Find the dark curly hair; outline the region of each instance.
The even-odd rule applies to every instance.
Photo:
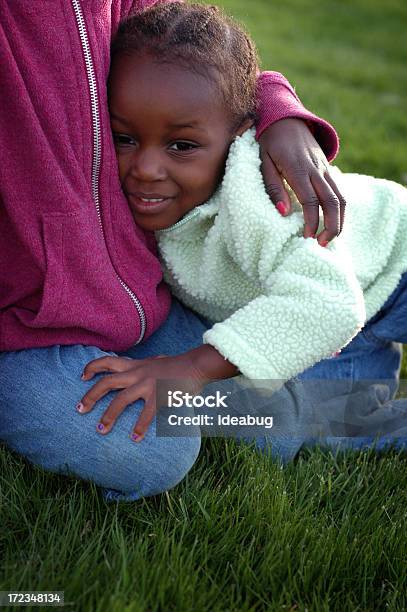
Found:
[[[177,64],[182,64],[214,81],[218,87],[231,114],[232,124],[235,129],[247,119],[255,119],[256,109],[256,84],[258,68],[258,58],[256,48],[252,40],[234,20],[224,14],[218,7],[205,5],[175,2],[163,4],[158,4],[131,17],[121,24],[112,45],[112,60],[121,54],[132,55],[139,52],[149,54],[158,62]]]

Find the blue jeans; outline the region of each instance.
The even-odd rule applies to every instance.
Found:
[[[94,382],[84,382],[80,378],[84,365],[95,358],[110,354],[95,347],[79,345],[71,346],[59,346],[0,353],[0,438],[11,449],[24,456],[31,462],[53,472],[71,475],[94,482],[104,489],[105,498],[112,500],[134,500],[166,491],[182,480],[194,463],[200,450],[200,436],[178,437],[156,437],[156,420],[152,424],[143,442],[136,444],[128,436],[142,407],[142,402],[135,402],[121,415],[112,431],[104,437],[95,431],[97,423],[115,394],[111,393],[97,403],[93,411],[85,415],[78,414],[75,409],[77,403]],[[338,357],[322,361],[285,385],[281,390],[273,395],[268,409],[279,416],[277,424],[267,434],[253,438],[241,435],[240,442],[253,441],[258,450],[272,452],[273,456],[284,461],[292,459],[300,449],[318,443],[334,449],[370,447],[374,442],[378,450],[395,439],[399,447],[407,448],[407,400],[394,400],[401,354],[399,342],[407,343],[407,274],[381,310]],[[147,341],[119,355],[135,358],[143,358],[160,354],[178,354],[199,346],[207,323],[175,300],[168,319]],[[354,388],[355,381],[370,379],[368,388]],[[353,432],[342,425],[351,411]],[[246,394],[248,403],[253,402],[250,390]]]

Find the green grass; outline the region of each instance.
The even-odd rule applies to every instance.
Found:
[[[129,504],[105,504],[94,485],[43,472],[0,446],[0,553],[1,565],[0,590],[63,590],[70,609],[95,611],[206,610],[258,611],[262,610],[311,611],[407,611],[406,549],[407,487],[406,457],[393,452],[379,458],[370,452],[334,457],[319,450],[303,452],[295,463],[281,469],[277,463],[229,440],[205,439],[200,456],[185,480],[167,494]],[[344,170],[365,172],[406,182],[407,95],[406,72],[407,48],[402,39],[407,18],[407,5],[401,0],[342,0],[225,0],[220,3],[245,22],[258,43],[265,67],[284,72],[295,86],[305,104],[335,124],[342,138],[342,150],[337,162]],[[403,376],[407,379],[407,363],[404,359]]]
[[[93,485],[41,472],[5,451],[1,452],[2,472],[1,503],[3,576],[0,589],[64,590],[66,602],[75,610],[109,611],[168,610],[353,610],[404,610],[406,606],[406,571],[405,526],[407,502],[407,476],[405,459],[393,452],[385,458],[376,458],[371,452],[334,458],[319,451],[303,453],[296,463],[284,468],[246,447],[239,447],[235,442],[205,439],[199,459],[187,478],[169,493],[135,503],[106,505],[101,499]]]
[[[407,79],[405,67],[407,63],[407,46],[404,41],[407,19],[407,4],[402,0],[285,0],[220,0],[220,4],[245,24],[257,43],[261,54],[262,68],[281,71],[295,87],[304,104],[334,124],[341,138],[341,152],[336,162],[343,170],[371,174],[407,183],[406,137],[407,133]]]

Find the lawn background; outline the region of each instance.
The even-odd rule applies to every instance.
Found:
[[[407,482],[405,457],[392,453],[379,459],[370,453],[334,457],[321,451],[303,452],[296,463],[282,469],[276,463],[230,441],[206,439],[197,463],[182,483],[167,494],[121,506],[105,504],[93,485],[45,473],[0,447],[0,524],[1,590],[63,590],[70,609],[99,611],[202,610],[342,610],[406,610],[406,554]],[[405,42],[407,6],[403,0],[345,0],[336,2],[332,0],[225,0],[218,2],[244,21],[259,45],[264,67],[285,73],[307,106],[333,123],[340,134],[342,146],[337,162],[343,170],[364,172],[406,182],[407,90],[406,81],[407,49]]]

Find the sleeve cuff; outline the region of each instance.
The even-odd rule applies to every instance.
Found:
[[[303,120],[312,125],[312,131],[315,138],[330,162],[334,160],[339,150],[339,138],[337,133],[331,124],[307,110],[302,104],[291,85],[280,73],[272,72],[264,72],[259,75],[258,82],[258,122],[256,128],[256,138],[258,139],[264,131],[273,123],[285,118],[295,118]]]

